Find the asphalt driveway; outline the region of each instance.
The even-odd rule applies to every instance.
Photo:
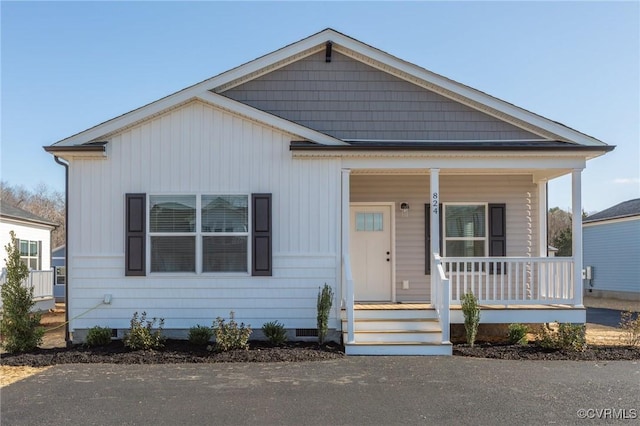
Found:
[[[1,425],[176,425],[263,424],[322,425],[353,424],[363,425],[422,424],[581,424],[585,415],[601,424],[607,415],[622,416],[627,424],[640,415],[640,364],[636,362],[521,362],[452,357],[350,357],[341,360],[305,363],[146,365],[59,365],[1,390]]]
[[[621,319],[621,315],[622,311],[618,310],[611,309],[597,308],[592,308],[588,307],[586,310],[586,322],[589,323],[602,325],[612,327],[618,327]]]

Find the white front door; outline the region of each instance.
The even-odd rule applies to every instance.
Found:
[[[362,205],[352,204],[350,210],[350,254],[354,284],[354,296],[356,301],[392,301],[392,238],[391,228],[392,224],[391,213],[391,205]]]

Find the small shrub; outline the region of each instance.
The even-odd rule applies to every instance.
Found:
[[[20,252],[14,231],[10,231],[11,242],[4,247],[7,253],[6,264],[6,281],[1,287],[0,292],[3,302],[0,324],[0,333],[2,337],[2,345],[7,352],[11,353],[31,351],[41,344],[45,330],[40,325],[41,313],[31,313],[31,308],[35,305],[32,287],[27,288],[23,283],[29,275],[29,270],[20,257]]]
[[[583,351],[586,347],[586,326],[583,324],[572,324],[568,323],[558,324],[557,322],[553,325],[546,324],[539,329],[536,341],[538,345],[545,349],[560,350]]]
[[[209,327],[198,325],[194,326],[189,329],[188,340],[191,344],[198,345],[204,345],[208,343],[213,336],[213,330]]]
[[[111,342],[111,338],[112,332],[110,328],[102,327],[98,326],[94,326],[88,330],[85,344],[90,347],[101,346],[106,346]]]
[[[159,319],[159,327],[154,331],[152,331],[158,319],[154,317],[152,320],[146,320],[146,312],[143,312],[138,318],[138,312],[135,312],[130,322],[130,329],[123,339],[125,347],[135,350],[159,349],[163,347],[165,338],[162,335],[162,329],[164,325],[164,319]]]
[[[515,323],[509,325],[508,330],[508,338],[509,342],[513,344],[526,345],[528,342],[527,338],[528,328],[525,324]]]
[[[249,346],[248,342],[252,331],[249,325],[245,326],[244,323],[237,324],[234,318],[234,312],[230,311],[230,322],[227,324],[223,318],[217,317],[213,324],[213,329],[216,339],[216,344],[215,346],[217,350],[224,352],[236,349],[242,349],[247,350]]]
[[[621,320],[619,324],[620,328],[624,331],[624,335],[622,338],[625,344],[629,346],[640,346],[640,314],[629,311],[621,312]]]
[[[480,319],[480,310],[477,303],[477,298],[471,293],[467,293],[463,296],[462,303],[462,309],[464,317],[464,324],[466,335],[466,342],[472,347],[474,346]]]
[[[282,324],[277,321],[274,321],[266,323],[262,326],[262,331],[269,342],[275,345],[280,345],[287,341],[287,336],[286,331],[283,324]]]
[[[333,291],[331,287],[325,283],[322,289],[319,290],[317,301],[317,318],[318,340],[319,344],[323,344],[328,332],[328,324],[329,316],[333,300]]]

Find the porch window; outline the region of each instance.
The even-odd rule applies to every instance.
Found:
[[[248,272],[248,197],[243,195],[153,195],[149,197],[149,228],[152,272]]]
[[[41,266],[41,241],[19,240],[20,256],[23,263],[31,270],[40,270]]]
[[[486,255],[488,242],[487,235],[487,204],[449,204],[444,204],[444,255],[450,257],[482,257]]]

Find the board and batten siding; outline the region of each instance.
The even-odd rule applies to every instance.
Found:
[[[587,223],[583,224],[583,267],[593,266],[593,277],[591,285],[585,283],[585,290],[591,288],[595,291],[612,292],[620,292],[640,294],[640,216],[635,218]]]
[[[334,51],[328,64],[322,51],[223,92],[225,96],[341,139],[437,140],[492,140],[537,139],[541,138],[531,133],[370,66]]]
[[[428,175],[364,175],[352,174],[350,181],[350,202],[394,202],[396,210],[396,246],[395,250],[396,272],[396,300],[401,301],[421,301],[430,300],[430,276],[425,275],[425,204],[429,202],[430,182]],[[537,187],[532,182],[531,176],[521,175],[440,175],[440,201],[444,203],[453,202],[506,203],[506,238],[507,256],[537,256],[537,202]],[[407,202],[410,206],[408,217],[403,217],[399,209],[402,202]],[[409,280],[409,290],[402,290],[402,280]]]
[[[232,309],[237,319],[259,329],[265,321],[279,320],[288,328],[316,328],[316,299],[319,287],[326,283],[336,288],[339,267],[339,240],[340,162],[331,159],[306,162],[292,160],[289,145],[294,136],[198,101],[194,101],[113,136],[107,146],[107,158],[103,160],[73,159],[70,168],[69,252],[71,292],[70,317],[83,314],[72,322],[71,329],[85,329],[98,325],[114,328],[128,328],[132,313],[146,311],[150,317],[164,317],[166,329],[184,329],[199,324],[208,325],[217,316],[227,317]],[[273,225],[273,277],[252,277],[248,274],[175,274],[147,273],[147,277],[125,277],[124,230],[125,193],[167,194],[234,194],[271,193]],[[82,314],[100,303],[105,294],[112,294],[112,303]],[[337,326],[338,301],[334,301],[333,327]]]

